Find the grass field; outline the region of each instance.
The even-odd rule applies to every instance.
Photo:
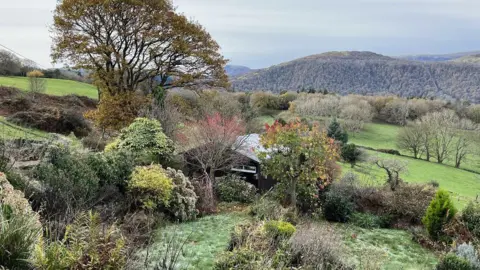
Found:
[[[13,139],[20,138],[36,140],[40,140],[44,139],[48,137],[48,133],[36,130],[24,128],[10,123],[5,121],[4,117],[0,116],[0,139]]]
[[[243,213],[227,213],[204,217],[192,222],[177,224],[158,229],[156,241],[150,248],[150,254],[157,256],[165,252],[166,248],[165,239],[170,239],[175,238],[177,243],[185,241],[184,251],[182,255],[179,259],[178,269],[212,269],[217,255],[227,248],[233,228],[237,225],[248,220],[248,216]],[[140,257],[145,256],[147,250],[143,250],[140,254]]]
[[[360,269],[383,269],[387,270],[414,269],[434,269],[438,261],[434,253],[421,247],[418,243],[414,242],[410,233],[401,230],[385,229],[364,229],[346,224],[337,224],[337,230],[342,233],[347,250],[351,258]]]
[[[81,96],[85,96],[96,99],[98,96],[97,89],[93,85],[70,80],[52,79],[46,79],[46,94],[55,95],[64,95],[75,94]],[[27,91],[28,89],[28,78],[24,77],[0,77],[0,86],[4,86],[15,87]]]

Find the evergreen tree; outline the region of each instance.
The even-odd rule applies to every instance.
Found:
[[[336,118],[335,117],[329,126],[327,131],[328,137],[329,137],[333,139],[342,143],[342,144],[346,144],[348,141],[348,134],[345,132],[343,130]]]

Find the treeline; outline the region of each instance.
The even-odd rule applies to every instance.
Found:
[[[22,60],[12,53],[8,52],[9,51],[0,50],[0,76],[19,76],[26,77],[28,72],[35,70],[39,70],[44,74],[43,78],[65,79],[78,81],[83,82],[89,82],[90,80],[79,71],[72,71],[60,69],[39,69],[37,64],[30,60]]]
[[[278,92],[285,90],[297,91],[303,88],[325,89],[340,94],[367,94],[384,95],[391,94],[406,97],[456,99],[469,100],[476,103],[480,103],[480,67],[476,65],[457,63],[426,63],[396,59],[365,52],[346,52],[334,54],[330,53],[307,57],[253,72],[232,80],[232,87],[239,91],[247,91],[264,90]]]

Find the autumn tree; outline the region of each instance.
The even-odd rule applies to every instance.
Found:
[[[290,200],[291,206],[296,206],[297,187],[298,183],[318,183],[321,187],[325,187],[332,181],[329,170],[329,163],[336,161],[339,156],[334,140],[328,137],[326,132],[322,131],[317,125],[311,127],[298,121],[283,125],[276,121],[272,126],[266,125],[266,131],[261,137],[261,142],[263,147],[268,150],[259,153],[264,174],[272,177],[288,186]]]
[[[213,186],[215,182],[215,172],[227,170],[236,165],[244,161],[244,157],[236,151],[243,148],[246,137],[239,137],[245,133],[245,127],[242,121],[236,117],[227,118],[217,113],[200,120],[185,124],[183,129],[177,136],[178,142],[182,145],[186,163],[196,171],[200,171],[203,188],[205,192],[203,200],[209,200],[207,207],[213,210],[214,204]]]
[[[226,86],[228,81],[224,69],[226,61],[219,52],[220,47],[202,26],[177,12],[170,0],[64,0],[58,2],[54,15],[52,56],[55,62],[65,62],[79,69],[91,70],[99,91],[100,102],[98,110],[100,115],[107,117],[112,115],[107,113],[112,104],[102,101],[104,93],[123,106],[114,108],[118,111],[139,111],[137,107],[131,106],[126,94],[138,90],[140,84],[145,82],[165,88],[176,86],[181,87],[196,87],[201,85]],[[117,95],[121,95],[124,100],[120,101]],[[150,87],[152,92],[158,87]]]
[[[42,77],[44,77],[44,75],[41,71],[37,70],[35,70],[28,72],[27,75],[29,82],[29,89],[32,93],[36,94],[38,93],[42,93],[46,91],[46,80]]]

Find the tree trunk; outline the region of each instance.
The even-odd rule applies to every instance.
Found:
[[[291,203],[295,210],[296,208],[297,195],[296,192],[296,181],[294,181],[296,180],[292,181],[291,192],[290,197],[291,195]]]

